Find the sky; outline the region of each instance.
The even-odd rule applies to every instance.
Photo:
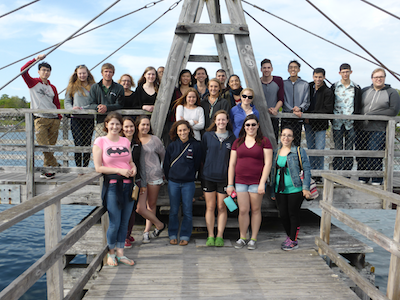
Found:
[[[37,56],[32,54],[64,40],[116,1],[114,0],[71,0],[67,1],[55,0],[42,0],[0,19],[0,68],[29,55],[28,58],[0,71],[0,87],[20,73],[20,69],[28,60]],[[152,6],[67,42],[50,54],[45,60],[52,65],[51,83],[55,85],[60,93],[66,87],[69,79],[77,65],[85,64],[90,69],[96,65],[171,7],[178,0],[164,0]],[[400,73],[400,20],[393,17],[359,0],[310,0],[319,8],[390,69]],[[371,73],[377,66],[315,37],[247,4],[242,2],[244,9],[297,53],[313,67],[323,67],[326,71],[326,78],[332,83],[339,80],[339,65],[345,62],[351,64],[353,72],[351,79],[363,87],[371,84]],[[147,66],[157,67],[166,64],[178,19],[183,5],[182,1],[178,5],[145,31],[112,56],[105,61],[114,64],[116,71],[113,80],[118,80],[123,73],[131,73],[136,83]],[[247,1],[365,57],[370,58],[365,52],[309,4],[303,0],[247,0]],[[257,65],[265,58],[271,59],[274,67],[273,75],[280,76],[286,79],[288,75],[287,68],[288,62],[296,58],[302,64],[299,76],[308,81],[312,81],[312,69],[309,67],[258,24],[246,16]],[[83,31],[94,27],[140,8],[153,1],[150,0],[122,0],[86,27]],[[212,35],[196,35],[191,54],[217,55],[215,43]],[[29,90],[20,76],[0,91],[0,95],[25,97],[29,100]],[[228,47],[234,70],[245,84],[233,36],[226,36]],[[368,0],[372,3],[400,17],[400,2],[396,0]],[[30,0],[0,1],[0,16],[32,1]],[[220,65],[216,63],[188,63],[187,68],[193,71],[200,66],[205,67],[211,79]],[[225,1],[221,0],[222,23],[230,23],[225,4]],[[389,73],[385,82],[396,88],[400,88],[400,82]],[[97,82],[101,79],[101,65],[91,71]],[[208,24],[209,18],[205,7],[200,22]],[[38,77],[36,65],[30,71],[31,77]],[[64,91],[59,98],[64,98]],[[45,54],[50,50],[40,52]]]

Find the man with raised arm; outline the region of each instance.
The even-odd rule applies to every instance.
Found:
[[[283,113],[292,113],[301,119],[303,111],[307,110],[310,104],[309,91],[309,85],[306,81],[301,79],[298,75],[300,71],[300,62],[294,60],[289,63],[288,67],[288,71],[291,76],[286,80],[284,80],[284,92]],[[303,120],[293,119],[282,119],[282,126],[288,125],[292,127],[294,135],[293,145],[300,146],[301,139],[301,135]]]
[[[269,59],[265,59],[261,61],[261,70],[262,74],[261,81],[268,108],[269,114],[276,116],[279,110],[283,105],[284,101],[284,91],[283,80],[281,77],[272,75],[273,69],[272,63]],[[278,141],[279,127],[279,119],[275,118],[271,118],[272,123],[276,140]]]
[[[361,87],[349,79],[352,73],[351,66],[344,62],[339,69],[339,75],[341,76],[341,80],[335,83],[330,87],[334,95],[334,114],[339,115],[345,115],[360,114],[361,106]],[[333,137],[336,150],[353,150],[355,142],[355,135],[354,120],[338,119],[333,119],[332,121]],[[333,170],[352,170],[353,166],[353,157],[334,157],[333,162]]]
[[[361,114],[366,115],[396,116],[399,112],[400,108],[400,97],[397,91],[385,83],[386,74],[385,70],[381,68],[378,68],[373,71],[371,76],[372,80],[372,85],[368,87],[363,88],[361,92]],[[356,150],[385,150],[386,134],[387,121],[364,121],[362,125],[362,130],[357,134],[356,145]],[[374,158],[370,157],[366,158],[361,158],[357,157],[357,170],[363,170],[382,171],[383,167],[382,158]],[[383,177],[372,177],[371,185],[381,185],[383,182]],[[365,176],[359,177],[359,182],[367,184],[371,177]]]
[[[60,104],[56,87],[50,83],[48,79],[51,74],[51,67],[46,61],[38,64],[38,70],[39,78],[32,78],[27,70],[22,76],[29,89],[31,100],[30,105],[31,109],[51,110],[60,109]],[[38,145],[55,145],[57,141],[61,115],[54,113],[41,113],[34,113],[34,121],[36,138]],[[52,152],[43,152],[44,156],[43,167],[57,167],[58,165],[57,161]],[[24,70],[36,61],[42,60],[47,56],[44,54],[40,54],[34,59],[27,62],[21,69],[22,72]],[[55,177],[55,172],[45,172],[40,175],[41,178],[52,179]]]
[[[106,63],[102,65],[101,72],[103,79],[96,84],[93,84],[90,90],[89,94],[91,102],[88,108],[97,110],[101,115],[97,115],[97,123],[95,129],[95,137],[103,136],[107,133],[102,130],[105,117],[108,112],[117,110],[122,109],[123,105],[124,97],[124,90],[123,86],[113,81],[112,78],[115,72],[115,68],[111,63]]]

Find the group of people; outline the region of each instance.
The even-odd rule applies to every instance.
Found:
[[[109,265],[125,264],[133,266],[134,261],[124,256],[123,247],[131,247],[135,211],[147,219],[143,236],[143,244],[158,236],[168,227],[156,217],[156,204],[161,184],[167,179],[170,204],[168,232],[171,245],[188,245],[192,230],[192,207],[196,179],[200,177],[206,203],[207,246],[225,246],[223,237],[228,214],[223,200],[228,196],[237,199],[239,210],[239,237],[234,248],[256,249],[258,232],[261,224],[261,204],[269,177],[271,198],[276,201],[287,237],[281,246],[284,251],[298,248],[297,238],[300,226],[299,215],[302,200],[310,196],[311,169],[323,169],[323,156],[309,157],[300,146],[302,128],[304,124],[308,149],[324,149],[329,120],[302,119],[302,113],[320,113],[380,115],[397,115],[400,108],[400,98],[397,92],[385,83],[385,70],[378,68],[372,72],[372,86],[362,89],[350,80],[351,66],[343,63],[338,70],[342,78],[329,89],[325,83],[325,70],[317,67],[313,72],[313,82],[308,83],[299,77],[300,63],[292,60],[288,65],[289,79],[272,75],[273,69],[271,60],[265,59],[261,62],[261,82],[271,116],[276,116],[279,110],[294,114],[297,118],[272,119],[274,133],[280,144],[277,149],[272,149],[271,142],[261,134],[258,111],[253,103],[254,91],[250,88],[242,88],[239,76],[231,75],[228,79],[224,70],[217,70],[215,78],[209,79],[206,68],[198,67],[193,74],[187,69],[180,71],[178,84],[173,93],[162,141],[151,133],[150,116],[124,117],[115,111],[122,108],[139,108],[152,113],[163,69],[146,68],[135,91],[130,90],[136,85],[129,74],[122,75],[118,83],[113,81],[115,67],[107,62],[101,69],[102,79],[97,84],[84,64],[76,67],[66,90],[65,107],[78,112],[71,116],[71,128],[76,146],[90,146],[94,129],[96,136],[93,146],[93,160],[97,171],[104,174],[103,203],[109,212],[110,224],[107,234]],[[385,124],[379,121],[364,122],[357,130],[366,137],[355,142],[356,129],[353,121],[342,119],[332,121],[335,149],[354,149],[379,150],[384,148]],[[49,81],[51,65],[41,62],[39,66],[39,78],[32,78],[27,71],[22,75],[30,90],[31,108],[44,110],[60,108],[57,90]],[[37,113],[35,117],[35,128],[38,144],[55,145],[60,115]],[[358,158],[358,170],[382,170],[382,158]],[[333,162],[336,170],[351,170],[353,159],[337,157]],[[90,153],[75,153],[76,166],[88,166]],[[45,167],[58,165],[52,153],[46,152],[44,162]],[[100,113],[96,121],[89,115],[81,114],[81,109],[93,109]],[[135,210],[131,195],[134,185],[140,188]],[[178,210],[182,203],[183,220],[179,227]],[[372,184],[381,184],[383,178],[372,178]],[[54,173],[43,173],[43,178],[54,178]],[[246,234],[250,225],[252,237],[247,241]],[[216,208],[217,212],[217,232],[214,228]],[[22,70],[33,64],[33,59],[25,65]],[[365,183],[370,179],[362,176],[361,181]],[[40,55],[34,60],[42,60],[46,56]],[[152,224],[156,228],[151,232]],[[305,178],[300,177],[300,170]]]

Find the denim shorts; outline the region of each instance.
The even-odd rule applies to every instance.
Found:
[[[244,184],[240,184],[236,183],[235,186],[236,193],[237,192],[243,192],[258,193],[258,184],[248,185]]]

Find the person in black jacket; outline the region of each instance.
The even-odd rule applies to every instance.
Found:
[[[329,114],[333,113],[333,93],[327,86],[324,81],[325,79],[325,70],[321,68],[315,68],[313,74],[314,81],[309,83],[310,99],[310,105],[305,113],[314,113]],[[305,119],[305,124],[306,140],[308,149],[325,149],[326,130],[329,126],[328,120],[312,119]],[[323,170],[324,166],[324,156],[310,156],[311,169]],[[313,178],[317,183],[321,183],[322,179],[319,175]]]
[[[180,241],[179,245],[186,246],[190,239],[193,227],[192,220],[192,202],[195,190],[195,184],[196,174],[199,169],[202,159],[202,155],[200,142],[194,139],[193,130],[190,125],[186,120],[179,120],[173,124],[170,133],[170,137],[173,142],[167,147],[163,165],[165,177],[168,181],[168,191],[170,203],[169,227],[168,231],[171,245],[178,245],[178,235],[180,235]],[[179,234],[179,224],[178,213],[181,201],[182,205],[183,218]]]
[[[203,172],[202,176],[203,180],[203,190],[205,195],[206,209],[205,218],[208,232],[208,236],[206,246],[215,246],[220,247],[224,246],[223,235],[227,220],[227,209],[224,200],[227,196],[226,192],[227,182],[227,173],[229,165],[230,152],[232,145],[236,138],[232,131],[232,126],[229,120],[229,114],[224,110],[219,110],[214,115],[212,123],[204,134],[201,142],[204,164]],[[216,202],[218,209],[218,215],[217,220],[218,224],[217,231],[217,236],[215,239],[214,231]]]
[[[360,114],[361,108],[361,87],[349,79],[352,73],[350,64],[345,63],[340,66],[340,73],[342,79],[331,86],[331,89],[334,95],[334,114],[341,115],[345,115]],[[355,142],[355,127],[354,120],[334,119],[332,121],[333,137],[336,150],[353,150]],[[353,167],[353,157],[334,157],[333,162],[333,170],[351,170]]]

